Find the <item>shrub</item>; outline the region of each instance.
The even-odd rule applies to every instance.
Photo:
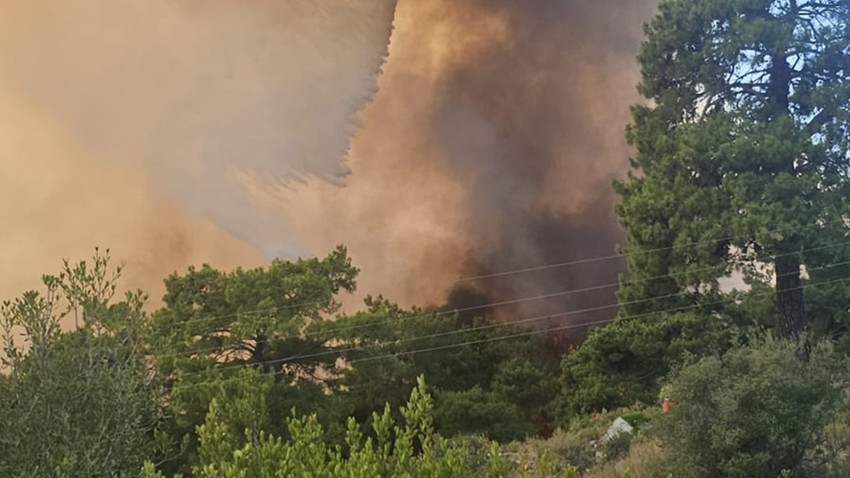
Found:
[[[449,436],[464,434],[482,434],[491,439],[501,442],[507,442],[513,440],[520,440],[534,434],[534,427],[513,404],[509,403],[492,392],[485,391],[478,387],[458,392],[441,392],[437,394],[434,412],[435,425],[442,435]]]
[[[682,369],[671,379],[669,388],[675,407],[660,420],[659,435],[668,456],[669,469],[677,478],[724,477],[775,478],[785,470],[793,472],[801,469],[807,452],[820,438],[841,404],[846,372],[846,362],[825,345],[814,347],[807,362],[798,359],[795,344],[768,338],[754,341],[751,345],[731,350],[720,358],[704,358]]]

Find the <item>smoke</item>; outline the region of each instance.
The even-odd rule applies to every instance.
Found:
[[[612,254],[621,234],[614,220],[611,180],[624,174],[630,152],[622,137],[630,104],[639,100],[635,88],[641,26],[654,10],[654,0],[399,0],[265,0],[79,0],[0,0],[0,97],[15,100],[11,115],[31,118],[25,127],[8,115],[0,145],[11,166],[5,169],[3,199],[17,207],[0,261],[9,268],[30,265],[25,258],[73,255],[82,244],[95,239],[138,261],[149,276],[200,260],[251,266],[269,255],[323,254],[339,242],[347,245],[361,272],[361,293],[382,294],[403,304],[446,304],[449,309],[537,296],[615,282],[620,264],[611,260],[491,277],[501,272]],[[614,287],[594,292],[521,302],[487,310],[506,318],[551,315],[614,303]],[[612,315],[613,309],[537,322],[537,326],[578,323]]]
[[[222,267],[260,264],[265,258],[264,225],[254,213],[257,197],[287,181],[304,181],[311,178],[338,183],[348,172],[343,160],[356,124],[356,113],[376,89],[376,76],[385,57],[396,0],[203,0],[0,0],[0,152],[4,166],[0,172],[0,200],[7,205],[0,213],[6,227],[0,238],[0,264],[10,273],[0,280],[0,293],[11,296],[20,287],[33,285],[38,273],[54,270],[61,257],[86,257],[96,245],[112,248],[116,257],[128,258],[132,284],[157,291],[164,275],[189,263],[211,262]],[[282,253],[300,252],[283,246]]]
[[[363,114],[362,126],[352,143],[351,174],[343,189],[316,182],[278,195],[289,212],[286,222],[293,235],[325,250],[334,240],[349,244],[356,261],[364,266],[362,287],[408,303],[445,303],[450,307],[466,307],[617,282],[620,262],[607,261],[457,282],[463,278],[612,254],[621,234],[613,217],[612,179],[624,175],[630,151],[623,138],[629,105],[639,100],[635,87],[639,77],[635,58],[641,38],[641,26],[655,8],[651,0],[527,0],[409,0],[399,2],[389,56],[379,83],[379,92]],[[532,317],[613,304],[615,287],[592,292],[525,302],[488,311],[506,317]],[[613,315],[614,308],[537,322],[537,327],[589,321]]]

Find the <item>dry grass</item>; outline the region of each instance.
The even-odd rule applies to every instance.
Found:
[[[569,476],[622,478],[623,476],[640,477],[649,476],[649,466],[660,459],[662,454],[659,446],[645,434],[647,421],[651,422],[660,412],[659,410],[635,407],[616,410],[586,417],[573,423],[567,430],[559,430],[549,439],[529,439],[523,442],[514,442],[501,447],[504,456],[515,463],[521,463],[520,468],[526,467],[533,470],[544,456],[554,469],[561,472],[576,467]],[[627,417],[627,421],[637,425],[636,435],[630,436],[625,435],[606,444],[599,443],[599,439],[617,417]],[[623,474],[626,470],[630,471],[630,475]]]
[[[644,478],[652,476],[652,471],[655,466],[663,457],[663,452],[659,445],[654,441],[648,441],[644,442],[633,443],[628,452],[624,457],[616,461],[608,463],[590,473],[585,475],[586,478],[621,478],[628,476],[635,478]]]

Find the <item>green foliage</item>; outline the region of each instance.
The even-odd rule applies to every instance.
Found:
[[[475,476],[501,477],[507,475],[511,468],[511,464],[508,460],[504,458],[498,442],[492,441],[480,435],[459,435],[449,439],[451,446],[465,450],[465,455],[464,460],[471,472]]]
[[[623,468],[612,466],[622,460],[641,470],[647,469],[645,461],[650,461],[642,456],[647,450],[649,423],[655,420],[660,410],[632,407],[577,418],[567,427],[557,429],[549,438],[529,438],[522,442],[513,442],[503,447],[506,456],[510,456],[516,462],[535,463],[544,457],[555,464],[558,471],[573,469],[586,477],[596,477],[599,470],[605,470],[604,476],[619,476]],[[602,440],[605,433],[618,417],[626,419],[635,428],[632,434],[621,434],[610,440]],[[638,447],[637,455],[631,456],[633,447]],[[654,456],[651,461],[657,461]]]
[[[197,461],[197,454],[193,431],[203,420],[211,400],[221,387],[231,389],[242,366],[251,365],[274,377],[274,394],[267,390],[267,406],[274,407],[271,415],[281,420],[295,405],[301,413],[323,410],[339,410],[339,405],[316,391],[312,377],[333,365],[334,356],[321,353],[327,351],[323,340],[306,336],[303,331],[308,324],[318,322],[338,309],[337,293],[354,290],[357,271],[343,247],[339,247],[323,259],[274,260],[268,268],[240,269],[226,273],[205,265],[199,269],[190,268],[185,275],[174,274],[166,279],[165,307],[154,313],[153,330],[149,337],[148,352],[155,357],[159,380],[170,390],[170,435],[182,438],[169,467],[185,472]],[[339,418],[340,413],[322,413],[329,419]],[[276,428],[280,420],[263,431],[284,431]]]
[[[807,452],[817,443],[842,403],[842,388],[847,385],[847,362],[825,345],[815,347],[808,362],[799,361],[794,343],[766,338],[730,351],[720,358],[704,358],[676,373],[670,383],[669,392],[675,407],[660,420],[658,436],[662,439],[674,477],[724,477],[775,478],[785,469],[795,473],[803,466]]]
[[[738,270],[754,281],[767,279],[754,265],[767,263],[778,275],[775,309],[780,329],[796,337],[808,322],[799,266],[814,269],[831,265],[847,255],[846,247],[816,248],[843,240],[847,234],[848,179],[846,163],[850,150],[846,132],[850,126],[850,60],[848,55],[850,4],[847,0],[829,0],[821,2],[766,0],[668,0],[661,2],[659,15],[649,24],[639,58],[642,69],[641,91],[653,105],[635,107],[628,138],[638,151],[631,164],[638,173],[615,185],[623,200],[617,214],[628,232],[626,251],[629,273],[619,294],[627,314],[717,302],[718,279]]]
[[[629,478],[656,477],[660,478],[665,477],[665,475],[658,473],[658,464],[663,458],[663,450],[659,447],[657,443],[650,441],[638,441],[630,446],[628,454],[619,460],[609,462],[595,469],[591,472],[585,475],[586,478]],[[673,477],[666,474],[666,478],[671,478]]]
[[[833,338],[840,352],[850,351],[848,211],[850,207],[850,0],[661,0],[639,55],[645,104],[634,106],[627,138],[636,151],[629,176],[613,186],[622,199],[616,212],[628,235],[621,248],[628,270],[621,280],[618,321],[592,332],[584,344],[561,360],[559,380],[545,337],[520,337],[516,327],[420,309],[405,310],[379,297],[366,300],[367,310],[325,321],[339,310],[338,293],[354,290],[357,271],[341,246],[322,259],[276,260],[264,268],[223,272],[206,265],[166,278],[165,305],[148,322],[141,291],[115,299],[121,269],[109,269],[109,256],[97,252],[92,262],[66,263],[58,276],[43,276],[44,292],[29,291],[0,307],[3,354],[0,386],[0,476],[139,476],[161,478],[177,470],[205,478],[417,476],[626,477],[673,471],[676,477],[846,476],[847,472],[848,416],[837,414],[847,398],[847,358],[822,344],[809,350],[803,339]],[[652,409],[618,410],[639,432],[598,442],[617,414],[603,410],[656,402],[662,377],[671,377],[663,391],[676,405],[659,419]],[[753,331],[775,328],[792,341],[752,338]],[[746,290],[730,291],[720,285],[733,274],[745,280]],[[526,437],[548,436],[554,407],[564,427],[548,439]],[[526,439],[501,450],[494,440]],[[435,389],[434,400],[425,388],[424,375]]]
[[[574,467],[581,472],[592,469],[598,462],[596,451],[593,444],[603,432],[594,427],[572,429],[567,431],[557,429],[549,439],[532,438],[522,442],[513,442],[504,447],[506,455],[512,457],[515,462],[528,464],[538,461],[538,457],[546,457],[550,467],[552,463],[556,464],[558,469],[568,469]]]
[[[846,263],[850,190],[846,165],[850,152],[850,80],[845,72],[850,71],[850,1],[718,0],[663,0],[656,18],[648,25],[639,57],[642,73],[641,92],[649,101],[633,108],[627,137],[636,150],[629,177],[613,186],[622,199],[616,212],[628,235],[622,247],[628,270],[620,282],[620,321],[595,333],[563,363],[562,423],[577,414],[654,399],[659,381],[685,353],[700,355],[721,352],[736,342],[734,328],[775,327],[788,337],[797,338],[809,327],[814,336],[841,335],[847,328],[848,283],[838,280],[850,273]],[[750,291],[728,292],[720,282],[734,273],[745,279]],[[804,281],[803,268],[812,279],[811,287]]]
[[[153,457],[156,451],[156,427],[160,417],[157,396],[149,386],[142,357],[138,352],[144,320],[142,293],[128,293],[123,301],[113,302],[121,268],[109,272],[107,255],[96,254],[91,263],[82,262],[73,266],[67,262],[59,276],[44,276],[45,293],[31,291],[12,301],[5,302],[0,310],[4,332],[5,364],[9,372],[0,382],[0,475],[14,477],[46,476],[77,477],[134,475],[146,459]],[[72,331],[63,331],[59,322],[71,320],[76,324]]]
[[[536,424],[538,434],[548,436],[551,431],[549,421],[552,414],[552,404],[558,394],[558,369],[545,363],[536,363],[527,358],[515,358],[501,363],[493,378],[490,387],[494,394],[515,405],[523,414],[527,420]]]
[[[718,319],[708,320],[701,315],[692,313],[660,314],[618,321],[606,327],[594,329],[583,344],[570,354],[563,357],[561,380],[562,390],[558,400],[561,423],[566,425],[573,417],[585,415],[591,412],[628,406],[638,402],[646,404],[655,403],[660,384],[656,378],[666,375],[672,366],[687,353],[710,353],[721,343],[727,332],[722,331],[723,322]]]
[[[812,475],[817,473],[827,477],[841,477],[850,476],[850,455],[848,451],[850,447],[850,410],[846,406],[832,421],[826,428],[825,432],[815,444],[807,452],[806,458],[807,472],[812,471]],[[845,397],[847,392],[845,389]]]
[[[266,395],[270,386],[271,378],[260,375],[256,370],[247,368],[241,370],[237,380],[230,381],[226,387],[221,387],[218,400],[214,398],[210,404],[207,421],[198,427],[197,433],[201,438],[200,459],[201,463],[215,462],[219,456],[227,456],[231,450],[241,448],[245,443],[256,442],[268,426],[269,416],[266,404]],[[209,420],[210,415],[215,420]]]
[[[264,433],[255,434],[251,429],[246,430],[245,437],[249,437],[241,447],[237,445],[238,439],[233,436],[233,425],[217,399],[212,402],[206,421],[198,430],[201,440],[201,454],[203,459],[193,474],[198,477],[237,478],[276,476],[350,477],[372,476],[441,477],[475,476],[465,460],[467,450],[435,435],[431,415],[433,404],[425,386],[424,379],[420,377],[407,405],[399,411],[406,421],[404,426],[394,425],[388,406],[382,414],[375,413],[372,422],[374,437],[368,438],[352,418],[347,421],[346,454],[338,447],[329,447],[323,438],[324,431],[314,415],[289,419],[288,424],[290,437],[287,441]],[[504,461],[495,453],[490,456],[489,470],[498,473],[506,469]]]
[[[367,425],[375,418],[374,412],[389,404],[394,421],[404,420],[399,411],[418,375],[433,377],[435,388],[450,395],[440,423],[448,434],[472,430],[492,433],[499,438],[520,438],[535,431],[531,424],[536,423],[539,431],[547,432],[545,409],[555,393],[541,360],[519,360],[547,349],[536,344],[537,338],[503,341],[498,338],[518,332],[514,327],[477,320],[462,325],[453,314],[402,309],[380,297],[366,299],[367,310],[327,321],[322,318],[337,309],[334,293],[352,287],[355,270],[341,248],[323,260],[275,261],[270,268],[224,273],[206,267],[167,279],[166,307],[157,312],[148,350],[157,358],[158,377],[169,390],[169,435],[175,438],[171,459],[164,470],[190,472],[201,460],[195,428],[202,423],[211,401],[223,391],[239,396],[239,368],[250,364],[273,378],[262,395],[270,419],[256,432],[288,439],[290,431],[284,424],[294,408],[298,417],[315,414],[329,446],[344,444],[346,417]],[[479,404],[476,425],[450,407],[477,386],[487,399]],[[458,338],[473,343],[457,347]],[[509,424],[499,425],[502,418],[510,418]],[[269,309],[256,308],[273,302]],[[490,391],[491,382],[498,391]]]
[[[279,382],[273,382],[266,395],[267,407],[269,411],[269,425],[266,431],[282,437],[288,437],[288,429],[285,422],[291,416],[294,409],[298,415],[306,415],[315,414],[319,422],[325,431],[325,435],[329,442],[335,444],[343,443],[346,431],[345,424],[347,418],[353,414],[354,407],[344,393],[330,393],[326,383],[315,380],[302,380],[295,384]]]
[[[561,466],[556,459],[552,458],[548,453],[544,452],[543,454],[537,457],[536,461],[528,462],[521,462],[518,471],[515,475],[519,478],[576,478],[580,475],[577,467],[570,465]]]
[[[620,433],[601,445],[600,450],[603,457],[609,461],[621,458],[627,454],[632,443],[633,435],[628,433]]]
[[[340,317],[334,322],[314,323],[308,330],[309,334],[334,343],[341,361],[335,379],[329,382],[337,394],[343,394],[354,407],[354,417],[367,422],[373,411],[388,403],[395,408],[404,403],[406,391],[420,374],[428,377],[433,387],[453,402],[464,399],[462,393],[478,388],[480,393],[495,392],[489,396],[495,402],[490,410],[478,409],[490,417],[495,412],[518,418],[517,408],[528,422],[546,422],[544,410],[555,394],[549,379],[552,374],[538,357],[547,346],[538,338],[497,339],[518,333],[518,328],[503,324],[495,324],[479,319],[467,324],[460,323],[453,314],[402,309],[380,297],[367,299],[367,310]],[[440,420],[441,433],[485,431],[481,427]],[[514,421],[500,432],[500,437],[524,435],[528,427]],[[444,392],[460,392],[456,395],[444,395]]]
[[[442,434],[449,436],[461,434],[482,434],[496,441],[505,442],[522,439],[534,434],[534,427],[513,404],[506,401],[493,392],[488,392],[477,387],[468,390],[457,392],[441,392],[437,394],[436,407],[434,413],[435,422]]]
[[[155,326],[160,342],[156,351],[166,353],[158,365],[167,371],[176,370],[190,371],[226,364],[255,363],[268,371],[296,373],[301,370],[310,371],[319,365],[317,360],[282,360],[289,357],[314,352],[320,344],[305,339],[300,333],[309,322],[322,320],[327,314],[335,312],[339,305],[334,299],[337,292],[354,290],[357,269],[352,266],[344,247],[339,247],[323,259],[303,259],[293,262],[276,259],[269,267],[223,273],[205,264],[201,269],[190,268],[183,277],[175,274],[166,279],[165,307],[155,314]]]
[[[494,403],[482,405],[479,423],[499,417],[512,419],[508,425],[474,429],[496,433],[500,438],[521,437],[534,432],[531,423],[547,431],[545,409],[555,390],[544,379],[550,375],[536,361],[517,361],[546,349],[536,344],[537,338],[502,341],[498,337],[517,333],[517,328],[478,320],[461,324],[453,314],[402,309],[381,298],[367,298],[367,310],[328,321],[321,319],[336,310],[335,293],[353,288],[356,272],[342,247],[323,260],[276,261],[268,268],[224,273],[206,266],[166,279],[165,307],[155,314],[154,331],[150,337],[149,352],[157,358],[158,377],[169,390],[170,435],[175,438],[175,454],[167,470],[189,472],[200,460],[194,429],[201,424],[211,401],[222,390],[233,390],[241,380],[236,374],[241,366],[250,365],[274,377],[263,397],[271,420],[259,432],[287,439],[291,430],[282,426],[293,408],[301,415],[316,414],[329,444],[343,444],[345,417],[352,416],[360,423],[369,424],[377,411],[389,402],[394,420],[403,420],[398,411],[417,376],[426,375],[441,392],[462,392],[479,387]],[[443,420],[449,433],[473,429],[457,420]],[[524,377],[522,388],[510,383]],[[457,347],[458,339],[474,343]],[[489,389],[492,382],[499,390],[494,395]],[[503,365],[513,360],[516,366]]]

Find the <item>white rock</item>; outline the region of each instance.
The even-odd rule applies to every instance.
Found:
[[[618,417],[608,429],[602,437],[601,442],[606,443],[623,433],[631,434],[635,428],[621,417]]]

